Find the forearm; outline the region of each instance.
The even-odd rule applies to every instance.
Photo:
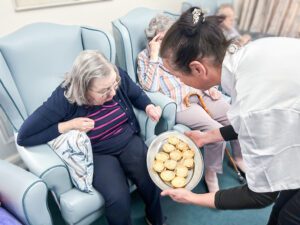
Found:
[[[58,124],[59,118],[58,116],[54,114],[46,113],[46,111],[45,107],[40,107],[31,115],[25,120],[18,132],[17,143],[21,146],[32,146],[46,143],[59,135],[58,128]]]
[[[215,193],[211,193],[199,194],[192,193],[194,194],[191,197],[191,198],[190,202],[195,205],[206,207],[212,208],[216,208],[215,203]]]
[[[278,192],[262,193],[257,193],[250,190],[247,185],[243,185],[245,186],[241,186],[225,190],[218,191],[215,196],[214,205],[219,209],[251,209],[262,208],[267,206],[273,203],[276,199],[278,195]]]
[[[58,124],[58,132],[61,134],[65,133],[73,129],[72,124],[68,121],[64,121],[66,122],[62,122]]]
[[[138,74],[139,82],[143,88],[144,89],[148,91],[159,91],[159,76],[158,72],[159,68],[159,62],[157,62],[147,61],[143,59],[139,59],[138,66]]]
[[[224,139],[222,135],[221,134],[219,129],[214,129],[216,130],[211,130],[204,132],[205,136],[204,141],[205,139],[205,144],[208,144],[217,142],[224,141]]]
[[[23,135],[27,133],[26,132],[24,133],[22,132],[18,134],[17,141],[18,145],[23,146],[33,146],[47,143],[49,141],[59,136],[61,134],[58,132],[58,128],[57,124],[54,124],[46,129],[38,132],[36,133],[31,133],[31,134],[27,136]]]

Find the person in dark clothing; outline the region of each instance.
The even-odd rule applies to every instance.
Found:
[[[196,194],[184,189],[175,189],[165,190],[160,194],[170,196],[174,201],[221,209],[245,209],[266,207],[275,201],[269,220],[268,225],[300,225],[300,219],[300,126],[300,97],[299,93],[300,85],[299,73],[300,41],[292,38],[266,38],[254,41],[242,47],[234,42],[227,41],[220,27],[224,18],[219,16],[205,16],[200,8],[194,7],[186,11],[168,31],[165,35],[161,44],[160,53],[164,63],[168,70],[186,84],[202,90],[206,90],[215,85],[221,84],[224,91],[231,96],[232,104],[227,114],[231,125],[221,128],[204,132],[196,131],[185,132],[200,147],[206,144],[237,139],[239,140],[245,165],[247,185],[205,194]]]
[[[94,169],[93,186],[101,193],[105,200],[105,214],[109,224],[114,225],[130,225],[130,193],[127,178],[131,179],[136,186],[146,206],[146,218],[151,224],[162,225],[164,221],[160,201],[160,191],[151,180],[146,167],[146,158],[147,148],[142,139],[138,135],[140,129],[133,110],[133,106],[140,110],[144,110],[149,117],[154,120],[159,120],[161,113],[160,108],[153,105],[145,93],[129,77],[127,73],[117,68],[109,62],[98,51],[88,50],[81,52],[76,59],[70,72],[66,76],[64,80],[44,103],[29,116],[21,127],[18,134],[17,143],[22,146],[32,146],[46,143],[62,134],[72,130],[78,130],[86,132],[91,142],[93,151]]]

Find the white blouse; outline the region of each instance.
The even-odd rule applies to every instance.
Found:
[[[229,94],[232,98],[232,105],[228,113],[228,117],[234,129],[240,135],[238,137],[247,169],[246,174],[249,187],[252,191],[259,192],[270,192],[283,190],[300,188],[300,40],[289,38],[264,38],[248,44],[234,53],[227,53],[223,63],[222,76],[221,81],[223,90]]]

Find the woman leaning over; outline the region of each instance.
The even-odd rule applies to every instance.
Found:
[[[177,78],[163,65],[162,60],[159,56],[160,45],[163,38],[170,26],[174,23],[174,19],[162,14],[159,14],[151,20],[148,27],[145,32],[149,42],[146,48],[138,56],[138,76],[140,84],[145,90],[154,92],[159,91],[175,101],[177,105],[176,123],[184,124],[192,129],[203,131],[212,130],[229,124],[226,114],[229,108],[229,104],[221,97],[221,94],[215,86],[206,91],[201,91],[185,84]],[[205,179],[209,192],[215,192],[219,190],[219,186],[218,182],[217,173],[222,173],[222,168],[225,146],[225,142],[218,142],[204,146]],[[231,145],[236,163],[241,170],[244,171],[244,164],[242,159],[240,146],[238,141],[231,141]]]
[[[184,189],[166,190],[162,194],[167,195],[180,202],[221,209],[245,209],[266,207],[275,201],[269,220],[268,225],[300,225],[300,138],[300,97],[299,93],[300,85],[299,72],[300,43],[299,39],[276,37],[259,39],[241,47],[227,41],[220,27],[223,18],[216,16],[205,16],[201,9],[195,7],[186,11],[174,25],[169,29],[162,43],[160,51],[165,64],[174,75],[187,84],[205,90],[221,83],[222,87],[232,98],[232,104],[227,114],[232,125],[205,132],[193,131],[187,133],[199,146],[220,141],[238,139],[242,148],[242,154],[245,161],[247,185],[241,186],[206,194],[195,194]]]

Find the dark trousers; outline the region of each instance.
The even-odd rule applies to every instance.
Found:
[[[163,225],[163,217],[160,202],[160,191],[152,181],[148,173],[146,163],[146,158],[147,148],[141,138],[134,134],[123,147],[114,149],[114,145],[110,147],[114,150],[109,153],[101,153],[101,151],[94,152],[94,172],[93,185],[97,191],[101,193],[105,201],[105,215],[110,225],[131,225],[130,212],[130,195],[127,178],[131,179],[136,186],[146,206],[146,215],[152,224],[159,225]]]
[[[250,190],[247,185],[237,187],[225,190],[217,191],[215,198],[215,202],[216,208],[221,209],[251,209],[262,208],[272,204],[274,202],[275,202],[267,225],[300,225],[300,189],[292,190],[287,190],[278,192],[262,193],[257,193]]]
[[[298,190],[291,190],[281,191],[278,198],[275,203],[272,210],[269,220],[268,225],[300,225],[300,189],[296,189]]]

